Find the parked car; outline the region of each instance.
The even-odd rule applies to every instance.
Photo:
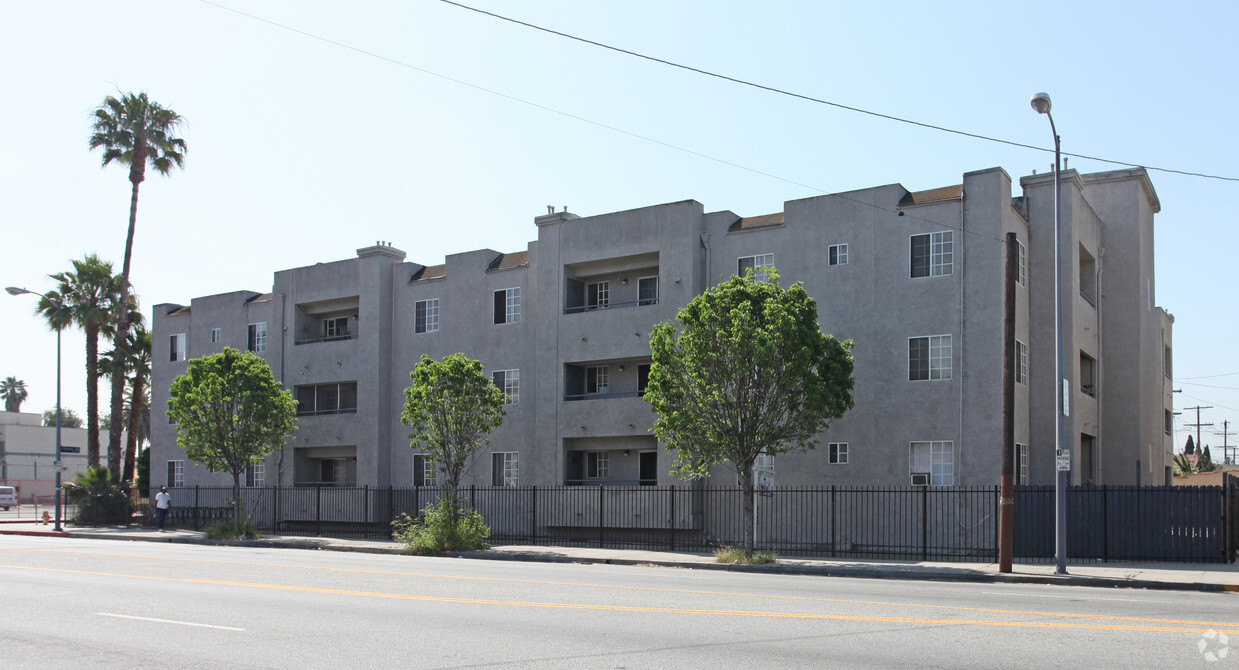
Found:
[[[18,499],[15,487],[7,486],[0,486],[0,507],[2,507],[4,511],[8,511],[11,505],[12,506],[18,505]]]

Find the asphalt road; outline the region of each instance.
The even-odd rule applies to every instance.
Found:
[[[5,536],[0,537],[0,657],[5,668],[99,667],[154,668],[213,667],[344,668],[365,667],[496,668],[997,667],[1213,667],[1239,667],[1239,595],[1050,586],[941,583],[754,574],[646,567],[484,561],[296,550]]]

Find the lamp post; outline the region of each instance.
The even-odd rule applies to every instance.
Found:
[[[1055,574],[1066,574],[1067,541],[1066,536],[1066,489],[1068,485],[1069,470],[1058,469],[1058,455],[1067,453],[1067,439],[1065,433],[1068,424],[1064,419],[1069,413],[1068,396],[1070,386],[1065,374],[1064,366],[1062,237],[1061,222],[1061,157],[1060,142],[1051,113],[1052,102],[1048,93],[1040,92],[1031,96],[1030,103],[1033,109],[1040,114],[1045,114],[1049,120],[1054,138],[1055,161],[1054,178],[1054,234],[1055,256],[1055,286],[1056,374],[1055,378],[1056,390],[1055,424],[1056,446],[1055,517]]]
[[[54,472],[55,476],[55,521],[54,530],[59,533],[62,529],[62,450],[61,439],[62,417],[61,392],[61,332],[64,326],[63,319],[64,304],[62,300],[54,300],[41,293],[18,287],[6,287],[5,291],[14,296],[25,294],[30,294],[42,297],[56,306],[56,315],[55,322],[57,337],[56,390],[56,423]]]

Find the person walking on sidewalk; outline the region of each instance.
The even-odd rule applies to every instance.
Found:
[[[170,507],[170,496],[167,490],[166,486],[161,486],[160,491],[155,497],[157,525],[159,532],[164,532],[167,514]]]

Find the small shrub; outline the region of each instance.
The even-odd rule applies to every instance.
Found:
[[[239,525],[229,521],[211,526],[207,526],[204,530],[205,539],[218,540],[233,540],[258,539],[262,537],[253,527],[249,520],[242,520]]]
[[[76,506],[77,512],[73,522],[81,524],[126,524],[130,522],[131,509],[128,491],[106,467],[89,467],[87,471],[78,475],[73,481],[62,484],[65,495],[69,503]]]
[[[746,557],[743,547],[723,546],[714,550],[715,559],[717,563],[753,565],[760,564],[772,563],[777,561],[777,554],[773,552],[759,550],[754,552],[752,557]]]
[[[404,544],[411,554],[426,555],[457,551],[466,551],[490,548],[485,541],[489,536],[490,530],[481,514],[475,510],[467,509],[458,498],[450,493],[445,493],[435,502],[425,507],[417,518],[404,514],[392,522],[394,539]]]

